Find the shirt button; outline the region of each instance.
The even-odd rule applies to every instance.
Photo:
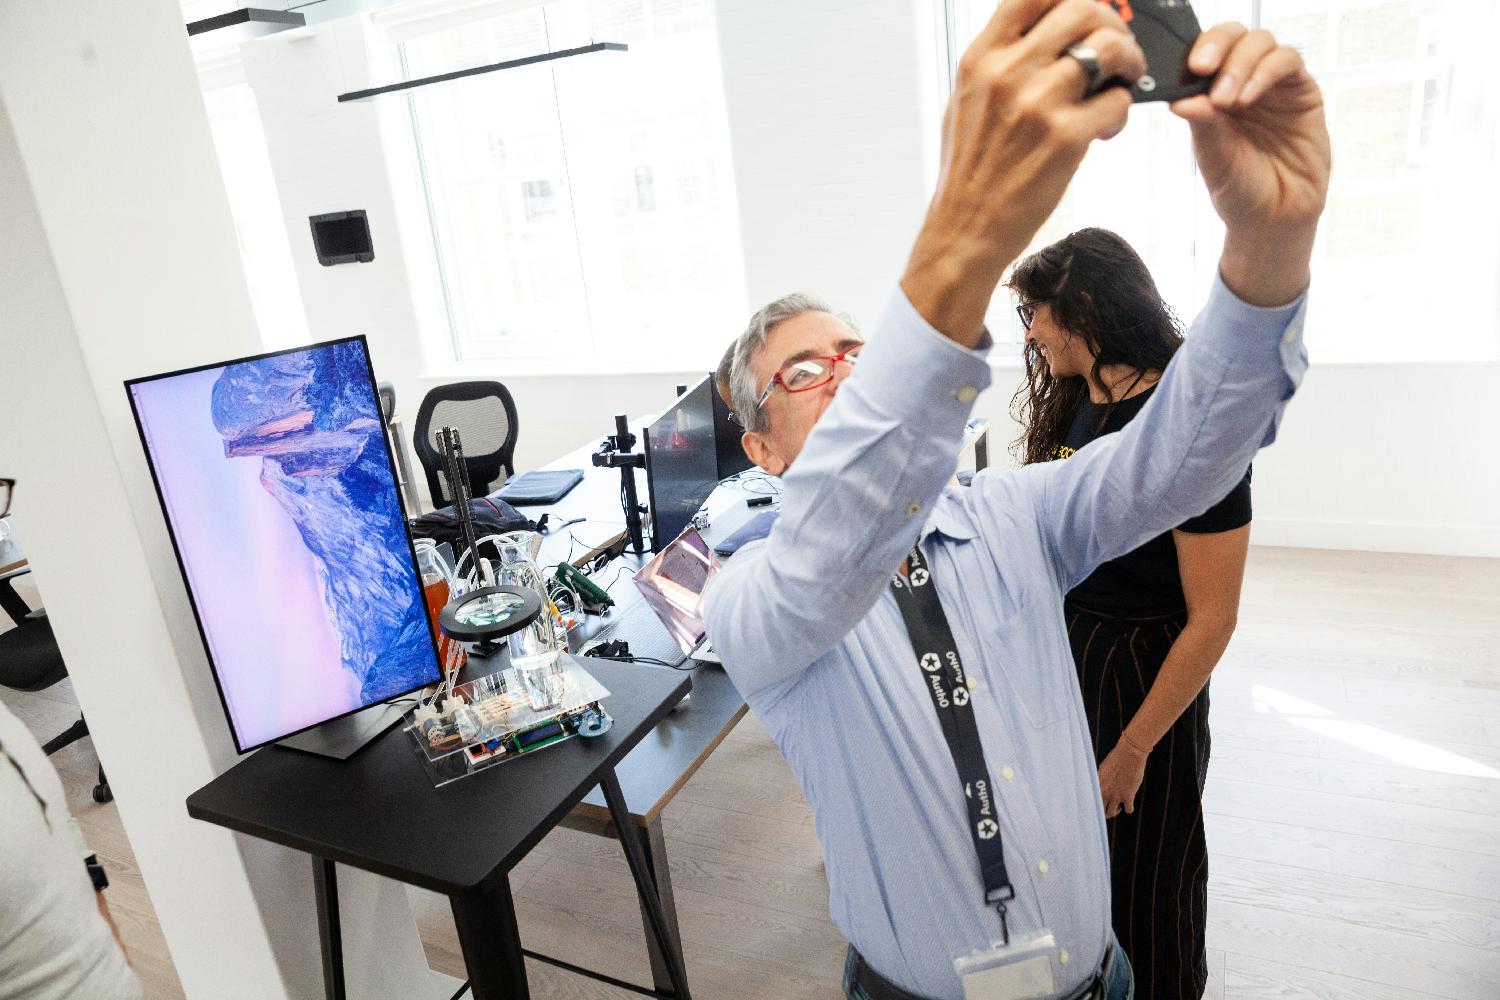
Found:
[[[1039,871],[1043,874],[1046,874],[1049,870],[1049,863],[1044,859],[1039,862],[1038,867]]]
[[[1061,949],[1059,956],[1059,960],[1061,964],[1067,964],[1070,958],[1069,952],[1065,949]]]
[[[1003,777],[1008,781],[1014,780],[1014,771],[1012,767],[1007,766],[1003,768],[1002,773]]]
[[[906,508],[906,513],[908,517],[916,517],[922,510],[922,503],[913,500]]]
[[[978,391],[974,386],[964,386],[955,391],[954,395],[957,400],[963,403],[970,403],[976,398]]]
[[[1297,327],[1293,326],[1287,330],[1283,337],[1283,343],[1290,344],[1295,340],[1300,332]]]

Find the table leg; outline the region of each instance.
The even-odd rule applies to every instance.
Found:
[[[325,1000],[346,1000],[339,911],[334,861],[313,854],[312,859],[316,907],[318,920],[323,971]]]
[[[474,1000],[529,1000],[529,989],[513,900],[507,878],[490,891],[476,891],[449,897]]]
[[[647,926],[648,942],[652,942],[652,962],[654,970],[659,959],[666,967],[667,977],[676,1000],[691,1000],[677,936],[668,929],[668,922],[640,838],[636,835],[615,772],[611,769],[605,775],[600,784],[636,884]],[[663,854],[657,860],[661,868],[665,869],[665,858]]]
[[[644,827],[633,825],[627,828],[627,835],[636,836],[641,845],[648,872],[656,889],[665,923],[667,939],[679,967],[686,969],[681,948],[681,939],[671,884],[670,871],[660,817]],[[647,932],[647,943],[654,985],[660,991],[671,989],[670,968],[655,938],[651,933],[650,918],[644,898],[640,902],[641,915]]]

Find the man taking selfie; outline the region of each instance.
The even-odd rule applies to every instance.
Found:
[[[1257,448],[1268,444],[1306,366],[1301,330],[1313,237],[1326,197],[1330,156],[1321,96],[1298,55],[1263,32],[1222,24],[1198,38],[1189,66],[1215,81],[1211,92],[1172,105],[1192,126],[1195,158],[1227,233],[1217,277],[1206,304],[1150,401],[1130,425],[1062,462],[977,473],[971,488],[945,487],[973,400],[990,382],[983,317],[1000,278],[1057,204],[1091,142],[1122,130],[1131,98],[1123,86],[1090,93],[1100,80],[1136,80],[1145,60],[1120,16],[1094,0],[1006,0],[963,57],[945,119],[939,183],[899,287],[866,347],[836,317],[818,309],[755,319],[736,344],[728,378],[747,453],[768,472],[784,475],[783,512],[768,538],[742,548],[707,589],[707,629],[733,680],[780,746],[813,809],[828,874],[832,917],[851,943],[844,988],[855,1000],[1129,996],[1130,964],[1111,938],[1107,844],[1097,774],[1062,614],[1062,596],[1097,566],[1211,506],[1237,482]]]

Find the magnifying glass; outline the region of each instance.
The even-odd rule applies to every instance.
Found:
[[[489,586],[466,593],[449,602],[439,615],[439,626],[444,633],[459,641],[480,643],[481,651],[487,651],[501,639],[528,626],[540,616],[542,609],[541,598],[530,590],[507,586]]]

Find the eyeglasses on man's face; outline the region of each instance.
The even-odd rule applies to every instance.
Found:
[[[6,478],[0,478],[0,517],[5,516],[9,511],[15,480]]]
[[[756,408],[761,409],[777,385],[789,393],[799,393],[819,388],[827,384],[833,379],[837,364],[843,362],[854,365],[863,346],[860,342],[835,355],[805,358],[794,362],[776,372],[757,401]]]

